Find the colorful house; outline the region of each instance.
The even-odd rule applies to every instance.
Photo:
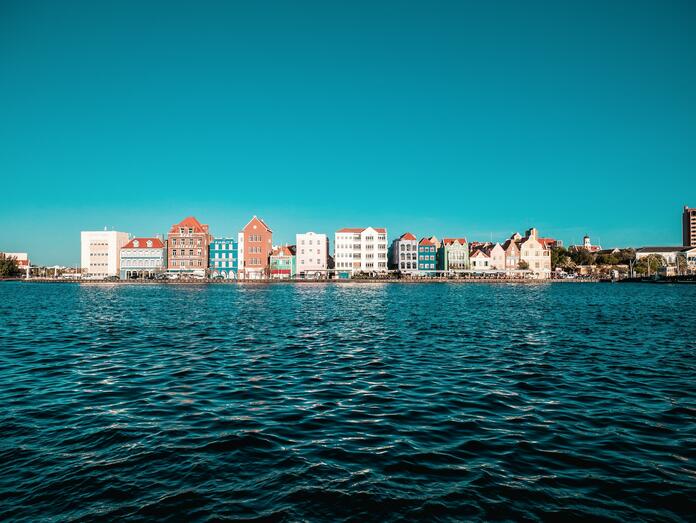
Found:
[[[437,244],[430,238],[422,238],[418,245],[418,272],[425,275],[434,275],[437,268]]]
[[[466,238],[444,238],[438,253],[438,269],[442,271],[455,272],[465,271],[470,269],[469,254],[469,248]]]
[[[543,244],[537,240],[538,232],[536,228],[531,228],[526,231],[525,237],[520,240],[519,245],[521,260],[526,262],[530,271],[538,278],[546,278],[550,277],[551,271],[551,263],[550,250]]]
[[[511,238],[505,241],[502,245],[502,247],[505,253],[505,271],[519,270],[519,263],[521,260],[518,242],[521,238],[520,234],[515,233]]]
[[[276,247],[272,252],[269,259],[270,273],[271,278],[276,279],[290,279],[296,276],[296,246],[282,246],[280,247]]]
[[[213,278],[236,279],[238,271],[238,247],[236,239],[229,238],[216,238],[210,243],[209,250],[209,266],[210,276]]]
[[[505,263],[506,255],[505,251],[499,243],[495,243],[488,247],[486,251],[490,258],[490,265],[491,269],[496,270],[503,271],[506,267]]]
[[[490,256],[486,252],[484,247],[480,248],[476,248],[470,256],[470,265],[472,270],[477,271],[491,271],[490,260]]]
[[[398,271],[405,273],[415,274],[418,269],[418,243],[416,237],[412,234],[407,232],[391,243],[389,255],[389,269]]]
[[[120,250],[120,279],[147,278],[152,278],[167,269],[166,247],[163,241],[157,237],[150,238],[134,238],[124,245]]]
[[[263,279],[269,277],[269,258],[272,251],[272,231],[258,216],[254,216],[244,227],[238,236],[238,277],[242,279]]]
[[[200,223],[196,218],[191,216],[176,224],[172,225],[169,232],[167,245],[168,251],[167,255],[168,269],[171,272],[204,276],[207,269],[209,256],[208,250],[212,239],[208,225]]]
[[[329,241],[327,235],[311,232],[296,234],[296,271],[298,275],[303,278],[325,278],[328,276],[329,264]]]

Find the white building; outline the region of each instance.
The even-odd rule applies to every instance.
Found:
[[[416,274],[418,271],[418,242],[415,236],[408,232],[392,242],[389,259],[389,268],[393,270],[397,270],[402,273],[411,274]]]
[[[329,244],[328,235],[311,232],[296,234],[296,273],[299,278],[310,278],[325,277],[327,273],[328,265]]]
[[[124,232],[112,231],[103,230],[105,231],[81,231],[81,265],[83,277],[104,278],[110,276],[119,276],[120,266],[120,250],[129,240],[129,234]]]
[[[134,238],[120,248],[120,279],[141,278],[150,278],[161,272],[166,271],[167,266],[166,255],[167,249],[162,239],[155,237],[150,238]]]
[[[677,266],[677,259],[681,257],[685,260],[688,268],[696,269],[696,247],[670,246],[660,246],[656,247],[643,247],[636,250],[636,261],[649,256],[656,255],[662,257],[667,266]]]
[[[352,274],[359,272],[387,272],[387,228],[378,228],[369,227],[365,228],[343,228],[335,232],[334,255],[335,268],[338,273],[348,271]]]

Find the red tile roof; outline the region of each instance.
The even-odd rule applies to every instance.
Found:
[[[193,216],[189,216],[177,224],[172,225],[169,233],[177,233],[180,227],[191,228],[193,229],[194,233],[208,233],[208,225],[202,224]]]
[[[361,233],[368,228],[344,228],[337,231],[339,233]],[[386,233],[386,229],[384,228],[374,228],[375,231],[379,233]]]
[[[123,246],[122,249],[143,248],[148,248],[159,249],[164,248],[164,243],[158,238],[134,238]],[[147,243],[149,241],[153,243],[148,247]],[[135,244],[136,240],[138,243],[137,247]]]
[[[420,240],[419,245],[422,245],[433,246],[436,244],[428,238],[424,238]]]
[[[270,256],[292,256],[296,254],[292,251],[294,246],[282,246],[275,249],[274,249]]]
[[[457,241],[462,244],[467,244],[467,242],[466,238],[444,238],[442,242],[446,245],[450,245]]]
[[[411,240],[415,241],[416,239],[416,237],[412,234],[409,232],[405,233],[398,239],[403,240]]]

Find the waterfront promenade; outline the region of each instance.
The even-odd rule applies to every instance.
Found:
[[[598,278],[546,279],[520,278],[483,278],[364,278],[352,279],[343,278],[329,279],[250,279],[244,280],[228,279],[198,279],[150,280],[146,279],[134,280],[81,279],[41,278],[33,278],[21,281],[29,283],[78,283],[82,285],[192,285],[253,285],[270,284],[277,285],[300,284],[325,284],[334,285],[387,283],[402,284],[449,284],[486,283],[506,284],[504,283],[527,284],[576,283],[596,283],[602,281]]]

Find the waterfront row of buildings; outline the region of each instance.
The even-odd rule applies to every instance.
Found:
[[[412,233],[404,233],[389,245],[386,227],[342,228],[334,233],[333,255],[327,234],[310,232],[296,234],[294,245],[273,245],[273,230],[261,219],[255,215],[235,236],[213,237],[209,228],[194,217],[188,217],[172,226],[166,236],[134,237],[123,231],[82,231],[81,236],[81,268],[83,277],[94,278],[118,277],[122,279],[185,276],[236,279],[352,277],[356,274],[375,274],[396,271],[415,276],[430,276],[463,272],[520,272],[539,278],[549,277],[551,271],[550,249],[561,243],[555,239],[539,237],[536,228],[529,229],[524,236],[516,233],[502,243],[486,242],[470,242],[464,237],[438,239],[434,236],[417,239]]]

